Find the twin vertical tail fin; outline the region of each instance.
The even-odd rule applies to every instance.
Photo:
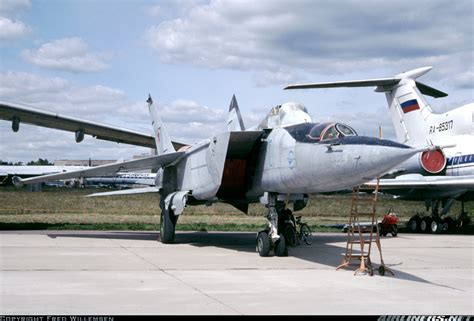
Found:
[[[228,116],[227,123],[228,131],[244,131],[245,127],[243,121],[237,101],[235,96],[234,94],[230,103]]]
[[[431,96],[435,98],[444,97],[448,94],[419,82],[415,80],[430,71],[433,67],[423,67],[399,74],[392,78],[373,79],[335,82],[306,84],[290,85],[283,89],[303,89],[324,88],[347,87],[371,87],[376,86],[376,92],[384,92],[386,96],[398,140],[403,143],[408,143],[412,144],[425,143],[426,135],[429,129],[427,119],[434,113],[423,97],[422,94]]]
[[[158,155],[166,154],[171,153],[176,151],[173,146],[169,135],[164,126],[156,108],[153,104],[153,101],[150,95],[147,100],[150,115],[152,119],[152,124],[154,131],[155,137],[155,141]]]

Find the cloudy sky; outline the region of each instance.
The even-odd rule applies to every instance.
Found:
[[[314,122],[336,120],[348,123],[361,134],[376,136],[378,125],[383,126],[385,137],[395,139],[384,96],[369,88],[286,91],[281,89],[291,83],[391,77],[403,71],[424,66],[433,66],[433,70],[420,80],[448,93],[448,97],[429,101],[435,111],[443,112],[473,100],[474,60],[473,48],[474,36],[473,1],[421,0],[410,1],[342,0],[337,1],[313,0],[206,1],[194,0],[155,1],[133,0],[49,0],[41,1],[19,0],[1,0],[0,8],[0,99],[148,133],[152,130],[145,103],[148,93],[152,95],[174,140],[192,143],[224,130],[227,111],[232,95],[236,95],[246,126],[256,125],[271,107],[289,101],[296,101],[306,104]],[[27,161],[40,158],[57,159],[130,159],[134,154],[147,153],[148,149],[99,141],[87,136],[81,144],[74,143],[74,134],[22,124],[19,133],[12,133],[10,123],[0,120],[0,159],[6,161]]]

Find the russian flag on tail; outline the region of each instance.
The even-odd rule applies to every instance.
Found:
[[[400,104],[404,114],[415,110],[419,110],[420,108],[417,99],[411,99]]]

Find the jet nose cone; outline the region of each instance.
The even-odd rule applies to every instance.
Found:
[[[365,137],[358,137],[361,138],[354,151],[356,162],[356,171],[359,175],[361,179],[370,180],[380,176],[401,163],[407,160],[419,151],[406,145],[394,142],[394,141]]]

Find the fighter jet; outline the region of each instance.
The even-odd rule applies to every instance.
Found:
[[[262,256],[268,256],[272,250],[276,256],[287,256],[287,246],[281,230],[278,225],[287,206],[293,206],[293,211],[299,211],[307,205],[309,194],[349,189],[375,178],[422,150],[388,140],[360,136],[348,125],[341,123],[313,123],[305,106],[299,103],[287,103],[273,107],[260,124],[246,131],[235,96],[230,103],[228,122],[229,131],[214,135],[194,145],[173,144],[151,96],[147,101],[154,132],[154,143],[152,147],[148,135],[74,118],[63,116],[9,103],[0,103],[0,118],[11,121],[13,130],[18,131],[21,122],[56,128],[75,132],[77,141],[82,141],[84,134],[92,134],[97,138],[157,148],[157,155],[142,159],[100,166],[80,171],[48,175],[27,179],[15,178],[16,185],[79,177],[89,177],[136,170],[151,169],[157,172],[155,186],[130,190],[97,194],[92,196],[97,196],[155,192],[160,194],[161,221],[160,226],[160,238],[162,243],[173,243],[175,236],[175,227],[186,206],[222,202],[230,204],[247,214],[249,203],[265,204],[269,228],[257,234],[257,251]]]
[[[424,67],[398,74],[392,78],[372,79],[322,83],[300,84],[288,86],[284,89],[299,89],[345,87],[376,87],[375,91],[385,93],[392,121],[399,142],[414,146],[425,143],[431,144],[439,147],[432,150],[418,153],[395,168],[378,182],[368,182],[368,187],[379,183],[379,188],[387,192],[397,195],[400,199],[425,201],[427,207],[432,209],[430,216],[420,217],[416,215],[409,220],[408,227],[414,232],[419,231],[437,233],[450,229],[456,221],[446,215],[456,199],[462,202],[462,212],[458,220],[458,225],[463,225],[468,219],[464,210],[464,201],[474,201],[474,103],[470,103],[441,114],[435,113],[421,94],[438,98],[447,96],[447,94],[418,81],[417,79],[430,71],[433,67]],[[440,203],[443,211],[439,212]]]

